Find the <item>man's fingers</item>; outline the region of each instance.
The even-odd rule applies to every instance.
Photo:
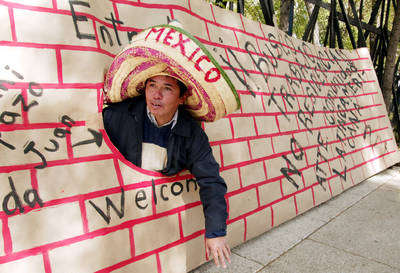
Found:
[[[224,254],[221,248],[218,248],[218,254],[220,262],[220,263],[224,269],[225,267],[226,269],[226,262],[225,264]]]
[[[220,265],[218,255],[218,251],[215,249],[213,249],[212,252],[213,258],[216,265],[218,268]]]
[[[230,250],[229,247],[225,246],[222,248],[222,250],[224,255],[228,262],[229,263],[231,263],[230,256],[231,252],[230,254]]]

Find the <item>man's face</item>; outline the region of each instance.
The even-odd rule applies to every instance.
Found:
[[[155,76],[147,80],[145,90],[146,102],[147,106],[156,119],[158,125],[162,125],[170,121],[174,115],[179,105],[179,104],[183,103],[183,97],[180,97],[180,91],[179,86],[176,79],[168,76]]]

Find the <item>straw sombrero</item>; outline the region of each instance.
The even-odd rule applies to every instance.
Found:
[[[170,25],[159,25],[144,30],[136,35],[129,46],[115,57],[105,76],[104,90],[106,102],[111,103],[118,102],[141,94],[147,79],[156,75],[169,75],[182,81],[189,89],[184,103],[186,108],[196,120],[211,122],[237,110],[240,106],[240,101],[233,85],[224,71],[206,48],[193,36],[181,28]]]

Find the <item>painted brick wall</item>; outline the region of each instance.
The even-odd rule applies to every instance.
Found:
[[[89,1],[45,0],[6,1],[0,0],[0,200],[2,204],[0,211],[0,272],[186,272],[204,262],[206,258],[204,243],[204,219],[196,185],[187,170],[171,178],[141,169],[126,161],[110,142],[103,129],[100,114],[103,107],[101,88],[104,72],[116,54],[127,44],[134,33],[152,25],[163,24],[169,19],[178,19],[186,29],[204,43],[229,76],[238,91],[242,106],[238,111],[214,123],[203,125],[228,187],[228,240],[232,247],[274,227],[337,195],[370,176],[398,162],[400,158],[367,49],[343,51],[325,49],[291,38],[278,30],[249,20],[240,15],[217,8],[199,0],[130,0],[93,0]]]

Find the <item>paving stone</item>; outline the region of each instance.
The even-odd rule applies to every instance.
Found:
[[[284,224],[265,233],[233,249],[234,252],[244,257],[258,262],[264,265],[267,264],[307,237],[316,230],[322,226],[325,222],[305,215],[301,215]]]
[[[330,222],[315,233],[309,237],[312,239],[357,254],[361,256],[370,258],[395,267],[400,268],[400,243],[399,236],[400,216],[399,212],[400,200],[400,194],[396,191],[385,190],[381,188],[373,192],[349,209]]]
[[[189,272],[190,273],[220,273],[218,272],[225,273],[235,273],[240,272],[245,273],[249,272],[250,273],[256,272],[262,268],[262,265],[253,261],[244,258],[232,253],[231,258],[231,264],[228,264],[228,267],[225,269],[221,267],[217,268],[213,261],[209,261],[209,262]]]
[[[307,239],[292,249],[263,269],[259,273],[265,273],[269,272],[274,273],[278,272],[282,273],[287,272],[298,272],[315,273],[319,272],[323,273],[330,272],[350,272],[354,273],[358,272],[362,273],[367,272],[377,272],[381,273],[388,272],[399,272],[399,269],[394,268],[384,264],[356,255]]]

